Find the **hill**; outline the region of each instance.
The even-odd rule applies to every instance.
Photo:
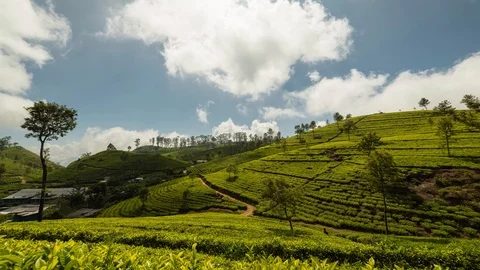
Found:
[[[6,171],[0,178],[1,185],[0,186],[0,198],[1,198],[11,193],[19,190],[23,188],[31,188],[37,186],[40,182],[42,171],[40,160],[38,155],[20,146],[11,146],[2,151],[0,158],[0,164],[4,164]],[[63,167],[52,162],[48,162],[49,171],[55,172]]]
[[[185,253],[194,246],[198,254],[193,254],[194,258],[189,257],[190,269],[378,269],[371,266],[363,268],[370,258],[374,258],[375,266],[387,269],[405,269],[392,267],[397,265],[406,269],[433,269],[434,264],[446,267],[437,269],[479,269],[480,261],[478,246],[480,240],[449,239],[391,236],[387,237],[370,234],[328,229],[328,235],[323,232],[323,227],[297,224],[295,235],[290,234],[288,225],[284,222],[272,219],[256,217],[245,217],[240,215],[220,213],[201,213],[165,217],[73,219],[67,220],[49,220],[42,222],[11,223],[0,226],[0,234],[9,238],[3,238],[3,246],[12,251],[33,252],[35,246],[43,254],[55,249],[58,254],[51,254],[72,260],[88,255],[81,263],[94,263],[94,258],[100,257],[98,263],[105,263],[111,260],[116,263],[126,263],[133,259],[135,264],[126,264],[127,269],[182,269],[185,258],[179,254],[167,256],[164,261],[157,261],[166,253],[171,253],[179,249]],[[72,242],[55,244],[58,248],[42,249],[46,241],[67,241],[72,240],[90,244],[90,249],[77,256],[64,256],[76,251],[78,247]],[[151,267],[142,268],[137,265],[153,261],[167,267]],[[325,258],[330,262],[339,261],[340,265],[321,265]],[[138,252],[138,263],[133,257],[132,252]],[[65,244],[65,253],[61,253],[59,248]],[[199,267],[200,262],[205,262],[205,267]],[[0,263],[10,258],[6,255]],[[23,258],[23,254],[13,253]],[[92,255],[89,250],[96,250]],[[123,259],[124,254],[131,254]],[[97,265],[98,269],[106,266]],[[244,263],[246,267],[238,267]],[[114,268],[122,268],[121,264]]]
[[[452,157],[448,157],[446,149],[441,148],[442,141],[436,134],[436,124],[439,116],[430,111],[416,111],[382,114],[377,114],[351,118],[356,124],[357,129],[350,137],[339,129],[343,123],[329,125],[286,140],[286,149],[279,143],[228,157],[216,159],[210,162],[196,166],[190,170],[202,175],[209,185],[214,188],[246,202],[257,204],[256,215],[283,218],[278,214],[270,212],[261,199],[265,179],[282,179],[295,186],[302,186],[304,190],[295,220],[304,222],[360,231],[383,232],[383,207],[380,193],[372,192],[365,175],[365,166],[367,154],[358,150],[356,146],[362,135],[375,131],[382,139],[383,144],[378,148],[392,154],[402,175],[406,187],[395,191],[388,196],[389,213],[388,218],[392,232],[401,235],[444,236],[477,236],[480,228],[480,206],[478,202],[480,195],[480,133],[471,131],[461,123],[455,122],[455,140],[451,146]],[[237,164],[239,172],[233,182],[224,168],[230,164]]]
[[[181,161],[168,158],[156,153],[148,154],[140,154],[129,152],[113,150],[115,151],[104,151],[88,157],[83,158],[73,162],[63,169],[49,174],[49,182],[59,182],[72,184],[87,183],[96,183],[106,177],[110,177],[114,179],[129,179],[148,174],[169,174],[175,171],[182,170],[188,165]]]

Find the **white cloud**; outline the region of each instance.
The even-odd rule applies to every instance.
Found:
[[[465,93],[480,96],[480,53],[476,53],[463,60],[458,62],[452,67],[446,70],[428,70],[416,72],[408,71],[402,72],[391,81],[387,82],[388,74],[374,74],[366,75],[356,70],[352,70],[350,74],[344,77],[324,78],[315,84],[302,91],[290,93],[286,95],[292,105],[297,102],[297,105],[305,108],[306,113],[316,116],[337,111],[356,115],[373,113],[378,111],[391,112],[400,110],[413,110],[414,107],[418,107],[418,101],[424,96],[431,101],[431,107],[446,99],[451,101],[456,108],[465,107],[459,103]]]
[[[246,105],[242,104],[237,104],[236,107],[238,112],[242,115],[246,116],[248,113],[248,109]]]
[[[28,0],[3,0],[0,10],[0,90],[13,94],[20,94],[25,92],[30,86],[32,76],[27,71],[24,64],[26,62],[34,62],[40,67],[52,58],[46,47],[41,44],[48,42],[61,46],[65,46],[71,35],[71,31],[68,20],[54,11],[54,7],[51,1],[47,1],[47,5],[43,8]]]
[[[54,7],[51,1],[48,0],[45,7],[40,7],[32,1],[26,0],[2,0],[0,6],[0,126],[10,128],[19,128],[27,114],[23,107],[30,106],[34,103],[23,96],[30,87],[32,76],[27,70],[25,66],[26,63],[34,63],[40,67],[53,58],[45,46],[47,44],[53,44],[61,47],[65,46],[70,37],[71,33],[70,26],[68,20],[54,11]]]
[[[278,118],[302,118],[306,116],[303,113],[291,108],[282,108],[268,107],[264,107],[258,111],[260,112],[258,113],[262,114],[263,119],[268,120],[274,120]]]
[[[308,72],[307,75],[311,81],[312,82],[318,82],[321,78],[321,77],[318,71],[316,70],[312,72]]]
[[[204,105],[199,105],[196,109],[197,119],[202,123],[208,123],[208,113],[209,115],[208,109],[210,106],[211,105],[216,104],[212,101],[210,100]]]
[[[212,129],[212,135],[215,136],[225,133],[246,132],[248,136],[250,134],[256,135],[263,136],[263,134],[267,132],[270,127],[275,133],[279,131],[279,127],[275,121],[269,122],[261,122],[258,120],[253,121],[250,127],[246,125],[237,125],[233,122],[231,118],[221,123],[217,126]]]
[[[182,137],[186,138],[189,136],[187,135],[177,133],[179,132],[173,131],[175,132],[166,133],[162,133],[160,136],[167,138],[171,138]]]
[[[57,144],[53,142],[47,144],[47,147],[50,148],[51,159],[56,162],[66,165],[80,157],[82,153],[90,152],[94,154],[105,150],[110,142],[119,150],[127,150],[129,145],[134,149],[135,147],[134,139],[140,138],[140,145],[150,145],[149,140],[159,135],[168,138],[181,137],[185,137],[187,136],[175,132],[160,134],[158,130],[151,129],[136,131],[138,130],[127,130],[121,127],[115,127],[107,129],[102,129],[90,126],[80,140],[64,144]],[[35,152],[39,151],[38,147],[33,147],[31,150]]]
[[[249,96],[255,99],[260,95],[275,91],[287,81],[293,72],[292,66],[298,61],[310,63],[328,60],[342,60],[350,51],[352,29],[347,19],[338,19],[329,15],[320,2],[309,0],[304,2],[281,0],[276,1],[264,0],[215,0],[199,2],[195,0],[134,0],[113,13],[108,19],[104,34],[109,37],[138,39],[149,45],[155,44],[161,47],[169,75],[174,76],[192,75],[202,78],[222,90],[238,96]]]
[[[22,97],[14,96],[7,94],[0,93],[0,126],[6,128],[15,129],[20,127],[24,120],[28,115],[27,111],[23,108],[33,105],[33,102],[30,100]]]

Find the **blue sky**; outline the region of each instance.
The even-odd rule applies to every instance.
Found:
[[[449,98],[456,106],[464,93],[480,94],[480,1],[426,0],[422,1],[340,0],[308,1],[297,6],[295,1],[276,6],[267,0],[247,1],[245,5],[234,1],[144,1],[140,0],[122,1],[68,0],[49,2],[22,0],[7,0],[3,11],[20,17],[35,16],[43,12],[55,21],[54,27],[43,18],[38,24],[55,35],[29,35],[17,29],[34,26],[10,16],[6,23],[0,23],[0,40],[3,27],[9,38],[16,37],[34,46],[41,45],[51,58],[46,60],[37,55],[19,57],[19,46],[0,42],[0,52],[24,66],[31,78],[28,86],[0,85],[0,107],[0,136],[12,135],[16,141],[34,150],[37,142],[23,138],[23,131],[18,128],[23,115],[22,106],[36,100],[46,99],[78,109],[78,127],[66,137],[51,144],[53,158],[64,163],[84,152],[100,152],[111,140],[126,149],[133,137],[149,138],[153,135],[172,133],[194,135],[243,130],[259,132],[268,127],[278,128],[284,135],[291,135],[295,124],[312,120],[325,121],[335,111],[357,115],[381,111],[412,110],[421,95],[435,102]],[[0,79],[7,80],[14,75],[1,71],[9,62],[0,59]],[[320,76],[311,80],[307,74],[316,71]],[[237,12],[224,17],[225,10]],[[203,118],[199,118],[198,111],[205,111]],[[238,107],[246,108],[247,112],[239,112]],[[308,20],[308,16],[316,18],[313,22]]]

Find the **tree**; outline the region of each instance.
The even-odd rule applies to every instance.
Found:
[[[135,147],[138,148],[140,144],[140,140],[138,137],[136,140],[135,138],[134,144],[135,142]]]
[[[141,208],[143,209],[145,206],[145,204],[148,200],[149,195],[149,191],[148,188],[144,187],[139,190],[139,194],[138,194],[140,201],[141,199],[142,204]]]
[[[421,107],[424,107],[426,111],[428,109],[427,107],[430,103],[430,101],[426,98],[421,98],[419,102],[418,101],[418,105]]]
[[[130,146],[128,146],[128,152],[130,152],[132,147]]]
[[[451,117],[445,116],[441,118],[440,118],[437,124],[437,136],[444,140],[445,144],[444,145],[447,149],[448,155],[450,158],[450,143],[451,139],[455,134],[453,121],[452,121]]]
[[[387,208],[386,195],[387,197],[387,189],[395,184],[398,177],[398,171],[392,155],[388,153],[384,152],[380,152],[374,151],[371,156],[369,156],[367,164],[367,169],[369,176],[369,180],[371,185],[374,190],[381,193],[383,198],[385,230],[387,235],[389,231],[388,229]]]
[[[455,111],[455,110],[454,106],[453,108],[450,101],[446,100],[445,100],[441,102],[440,102],[438,106],[434,107],[434,111],[436,111],[441,114],[444,115],[453,115]]]
[[[111,143],[109,143],[109,145],[107,147],[107,151],[112,151],[117,150],[115,146]]]
[[[296,125],[295,128],[295,133],[297,134],[298,138],[301,138],[301,134],[303,133],[303,127],[302,129],[301,125]]]
[[[347,114],[345,118],[346,119],[348,119],[352,118],[352,114]]]
[[[197,174],[193,173],[190,173],[189,176],[189,177],[191,180],[193,184],[194,179],[198,177]]]
[[[348,140],[350,141],[350,134],[356,130],[356,126],[354,122],[350,119],[347,119],[344,124],[343,129],[346,132],[348,136]]]
[[[10,147],[11,143],[10,145],[11,136],[5,136],[7,137],[0,138],[0,155],[6,148]]]
[[[345,118],[338,112],[337,112],[333,115],[333,119],[336,121],[337,127],[340,131],[339,122],[343,120]]]
[[[60,137],[64,137],[67,133],[76,127],[77,114],[76,110],[68,108],[64,105],[60,105],[56,103],[52,103],[40,101],[41,102],[35,102],[33,106],[26,109],[29,114],[24,123],[21,127],[29,131],[25,136],[28,138],[37,138],[40,142],[40,159],[42,166],[42,181],[40,201],[38,217],[38,221],[41,222],[43,218],[43,211],[47,179],[47,162],[45,155],[45,142],[48,141],[56,140]]]
[[[231,174],[232,172],[235,176],[238,172],[238,168],[236,164],[232,164],[228,165],[228,166],[226,170],[229,174],[229,179],[231,178]]]
[[[315,128],[317,128],[317,126],[316,122],[312,120],[309,125],[310,129],[311,129],[313,134],[312,135],[314,139],[315,137]]]
[[[477,112],[480,112],[480,102],[479,98],[473,95],[464,95],[463,99],[461,101],[462,104],[465,104],[468,109],[473,110]]]
[[[6,171],[6,169],[5,164],[1,163],[3,164],[0,164],[0,179],[2,176]]]
[[[283,139],[281,143],[281,145],[283,152],[286,152],[287,150],[287,140],[285,139]]]
[[[270,205],[270,210],[276,211],[280,214],[286,215],[284,216],[289,222],[291,232],[293,233],[292,217],[295,216],[296,208],[301,197],[301,191],[297,188],[291,186],[283,180],[279,179],[273,180],[270,179],[265,182],[265,189],[262,195],[262,199],[268,200]]]
[[[91,152],[88,152],[81,154],[80,159],[83,159],[91,156]]]
[[[358,150],[364,151],[368,153],[368,156],[370,156],[370,153],[376,149],[376,147],[382,144],[381,139],[379,136],[377,136],[375,132],[371,132],[367,134],[363,136],[362,136],[361,140],[357,146]]]

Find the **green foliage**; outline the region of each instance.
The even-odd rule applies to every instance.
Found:
[[[82,258],[86,263],[92,261],[115,263],[128,262],[130,257],[136,253],[136,263],[155,265],[157,259],[163,258],[161,253],[177,254],[167,250],[155,248],[180,249],[189,249],[195,245],[195,250],[198,260],[212,256],[222,256],[227,266],[216,260],[211,264],[228,269],[238,269],[235,259],[240,263],[250,263],[258,260],[265,262],[263,269],[272,269],[278,262],[277,255],[287,266],[289,261],[299,260],[297,265],[303,261],[311,263],[312,257],[320,262],[325,259],[337,261],[347,269],[362,268],[371,257],[375,258],[375,267],[384,267],[391,270],[395,265],[408,269],[415,268],[431,268],[435,264],[454,269],[477,269],[480,264],[480,256],[478,248],[479,240],[397,237],[379,237],[378,235],[358,234],[354,237],[329,229],[330,235],[325,235],[320,227],[314,226],[297,225],[295,235],[290,234],[286,224],[270,219],[254,218],[231,214],[202,213],[158,218],[108,218],[57,220],[49,220],[42,223],[12,223],[0,226],[0,234],[20,240],[1,239],[0,249],[9,250],[1,255],[9,254],[18,255],[23,258],[19,253],[30,254],[40,252],[42,259],[56,261],[54,255],[49,257],[42,252],[50,254],[50,250],[63,250],[52,248],[55,244],[41,241],[81,241],[87,244],[78,244],[96,251],[83,250],[84,256],[78,254],[69,257],[66,251],[66,259]],[[104,269],[104,263],[96,266]],[[309,268],[287,268],[291,269],[311,269]],[[129,269],[128,265],[122,264],[124,268]],[[251,269],[249,264],[245,269]],[[30,260],[19,260],[25,262]]]
[[[282,179],[278,179],[272,180],[270,179],[265,182],[265,189],[262,195],[262,199],[268,200],[270,210],[275,210],[284,215],[289,222],[291,230],[293,233],[292,218],[295,214],[299,199],[302,196],[298,189],[291,186]]]
[[[461,103],[465,104],[468,109],[476,111],[480,111],[480,102],[479,98],[473,95],[467,94],[462,98]]]
[[[455,134],[453,121],[452,121],[451,117],[445,116],[440,118],[437,124],[437,136],[439,136],[443,141],[447,149],[449,158],[451,156],[450,151],[450,143],[452,138]]]
[[[429,100],[425,98],[421,98],[419,102],[418,101],[418,105],[421,107],[425,107],[423,108],[428,109],[427,107],[430,103],[430,101]]]
[[[445,100],[441,102],[435,107],[434,106],[434,111],[442,115],[453,115],[455,112],[455,108],[452,106],[450,101],[446,100]]]
[[[109,143],[109,145],[107,147],[107,151],[112,151],[117,150],[115,146],[111,143]]]
[[[369,157],[371,152],[375,150],[376,148],[382,144],[381,139],[375,132],[369,132],[369,133],[363,136],[362,137],[360,142],[358,143],[357,147],[359,150],[367,152]]]
[[[348,134],[348,139],[350,142],[350,134],[356,130],[356,128],[355,124],[351,119],[347,119],[344,124],[343,127],[343,131]]]

